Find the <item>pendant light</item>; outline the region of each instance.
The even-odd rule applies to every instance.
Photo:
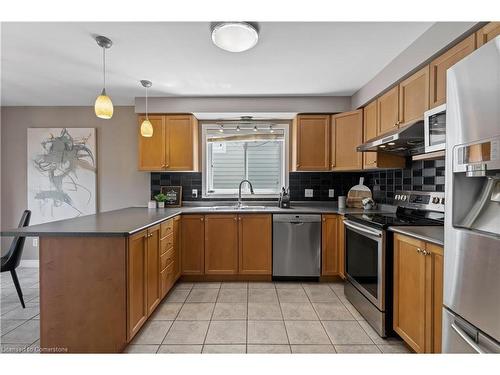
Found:
[[[150,121],[149,122],[148,111],[148,89],[152,86],[152,82],[147,80],[142,80],[139,82],[143,85],[142,86],[146,88],[146,118],[142,123],[140,129],[141,135],[144,137],[152,137],[153,135],[153,127]]]
[[[113,115],[113,104],[110,97],[106,94],[106,78],[105,51],[112,46],[112,42],[109,38],[102,36],[97,36],[95,39],[97,43],[103,50],[103,88],[101,93],[96,99],[94,108],[96,116],[103,119],[110,119]]]

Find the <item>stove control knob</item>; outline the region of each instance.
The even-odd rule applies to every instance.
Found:
[[[400,200],[401,199],[401,195],[397,194],[396,196],[395,194],[395,200]]]
[[[406,201],[407,197],[406,195],[402,195],[401,198],[402,201]]]
[[[440,201],[439,197],[433,197],[432,199],[432,203],[435,204],[439,204],[440,202]]]
[[[443,198],[445,197],[441,198],[441,204],[444,205],[445,203],[445,198]]]

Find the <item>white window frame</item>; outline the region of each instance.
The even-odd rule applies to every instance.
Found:
[[[238,198],[238,192],[233,192],[232,189],[226,193],[220,193],[221,188],[218,193],[208,193],[207,189],[208,175],[208,164],[210,161],[207,157],[207,138],[208,130],[218,130],[223,122],[219,122],[215,123],[206,121],[201,123],[201,141],[202,145],[201,149],[202,153],[202,198]],[[283,177],[282,175],[283,186],[288,188],[289,180],[289,145],[290,141],[289,134],[290,122],[280,122],[272,121],[273,127],[275,130],[281,129],[284,133],[284,146],[282,149],[282,160],[284,160]],[[275,198],[279,197],[279,193],[274,193],[260,189],[253,194],[247,194],[248,190],[248,186],[244,186],[242,193],[246,198],[252,198],[256,199],[263,198]],[[262,125],[256,124],[258,128],[260,127],[264,128],[270,122],[262,122]],[[253,124],[250,126],[240,125],[240,129],[253,128]],[[226,125],[229,127],[235,125]]]

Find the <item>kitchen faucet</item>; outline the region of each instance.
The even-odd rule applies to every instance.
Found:
[[[238,201],[238,207],[239,209],[242,205],[241,196],[241,191],[243,183],[246,182],[249,184],[251,194],[255,194],[254,193],[253,187],[250,181],[246,179],[244,179],[240,182],[239,186]]]

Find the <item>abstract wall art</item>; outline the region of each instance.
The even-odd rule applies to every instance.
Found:
[[[96,213],[96,175],[97,167],[96,144],[96,128],[28,128],[27,141],[28,162],[27,173],[28,208],[32,211],[31,223],[36,224],[76,217]]]

